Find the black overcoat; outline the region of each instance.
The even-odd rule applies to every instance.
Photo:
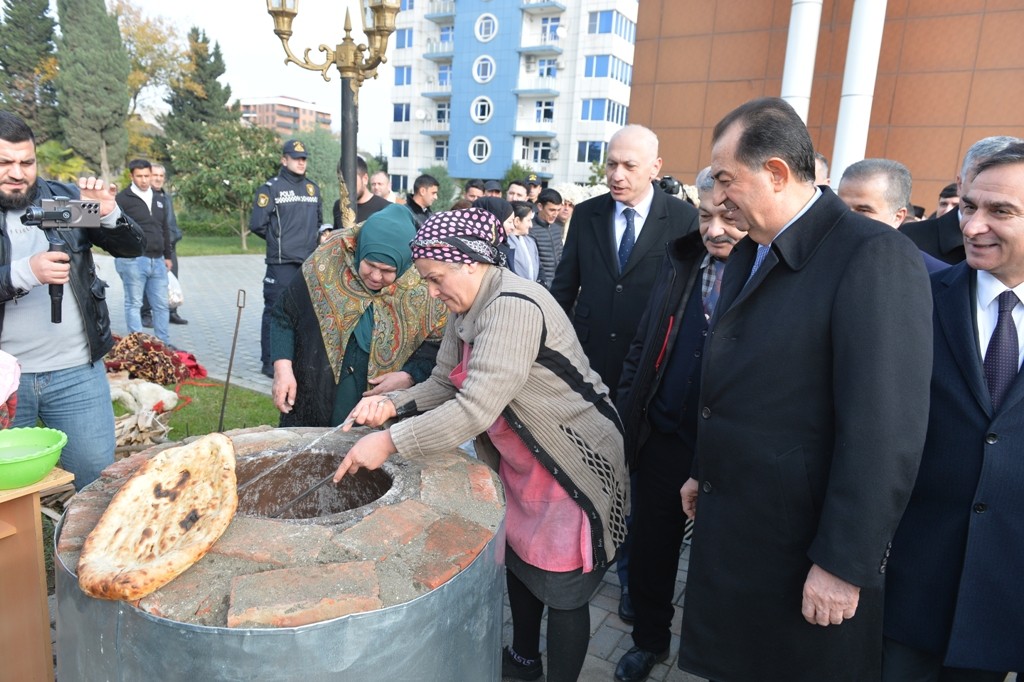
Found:
[[[882,609],[881,588],[891,540],[910,494],[925,438],[932,353],[931,302],[928,278],[917,248],[893,229],[852,212],[826,187],[821,197],[775,240],[762,266],[747,284],[757,245],[747,238],[738,244],[730,258],[704,354],[696,464],[700,489],[684,607],[680,667],[720,682],[758,680],[871,682],[880,678]],[[838,626],[809,625],[801,615],[802,589],[812,562],[862,589],[856,616]]]

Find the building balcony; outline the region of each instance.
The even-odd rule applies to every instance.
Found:
[[[566,6],[564,3],[553,0],[521,0],[520,9],[525,13],[536,16],[549,16],[565,12]]]
[[[517,86],[512,92],[517,95],[528,96],[536,96],[557,97],[560,93],[557,78],[532,75],[528,75],[519,77]]]
[[[451,133],[449,121],[428,120],[419,122],[420,132],[421,134],[436,138],[439,137],[448,137]]]
[[[299,119],[299,112],[292,110],[283,110],[279,109],[275,112],[277,116],[292,118],[295,119]]]
[[[512,131],[512,135],[530,138],[552,138],[556,137],[555,126],[553,122],[546,122],[540,123],[530,120],[517,119],[515,130]]]
[[[438,62],[451,62],[454,56],[454,41],[439,41],[431,39],[427,41],[426,50],[423,55],[426,58]]]
[[[554,56],[561,55],[563,52],[558,36],[550,33],[533,36],[524,36],[522,39],[523,45],[518,48],[518,52],[523,55],[542,56]]]
[[[435,23],[442,25],[452,24],[455,16],[455,0],[429,0],[427,3],[425,18]]]
[[[428,98],[436,100],[443,99],[449,99],[451,96],[452,88],[451,83],[440,84],[431,82],[427,82],[423,87],[423,91],[421,95]]]

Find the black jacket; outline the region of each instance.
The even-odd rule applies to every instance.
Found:
[[[966,259],[963,237],[960,228],[959,210],[955,208],[937,218],[916,222],[903,224],[899,231],[910,238],[918,247],[922,251],[946,263],[954,265]]]
[[[692,232],[667,244],[662,267],[635,336],[624,360],[616,398],[616,406],[625,427],[625,448],[626,460],[632,470],[638,463],[636,457],[650,434],[651,426],[648,409],[657,391],[680,333],[703,340],[706,336],[707,324],[702,308],[698,308],[698,315],[684,316],[694,290],[700,295],[701,263],[707,252],[699,232]],[[699,382],[701,357],[697,354],[683,373]],[[694,404],[692,426],[689,441],[691,447],[696,434],[696,413]],[[694,394],[700,386],[693,386]]]
[[[540,281],[546,288],[550,289],[553,282],[563,246],[562,225],[558,223],[546,223],[535,217],[530,233],[537,245],[540,264]]]
[[[414,201],[414,194],[407,194],[406,202],[406,206],[411,212],[418,227],[422,225],[433,213],[430,207],[423,207]]]
[[[152,203],[151,207],[128,186],[117,194],[116,201],[122,212],[140,226],[145,236],[146,245],[142,255],[151,258],[171,259],[173,252],[172,234],[169,226],[168,211],[169,202],[163,193],[153,190]]]
[[[122,213],[115,228],[82,228],[58,229],[54,232],[68,245],[70,256],[70,279],[68,288],[74,297],[83,316],[89,344],[90,359],[94,362],[104,356],[113,345],[108,309],[105,300],[106,283],[98,277],[91,250],[93,243],[117,257],[136,257],[142,255],[146,243],[141,228]],[[6,231],[6,211],[0,210],[0,280],[0,330],[2,330],[6,303],[25,295],[27,291],[15,289],[11,281],[11,243]],[[61,183],[38,180],[35,204],[41,199],[52,198],[57,195],[79,198],[78,188]]]
[[[323,224],[322,198],[318,185],[305,176],[300,176],[282,167],[278,174],[270,179],[256,191],[249,230],[267,241],[267,251],[266,264],[301,263],[313,252],[318,244],[319,227]]]

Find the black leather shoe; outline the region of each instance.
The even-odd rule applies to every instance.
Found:
[[[622,589],[620,596],[620,600],[618,608],[618,616],[625,624],[633,624],[635,619],[635,613],[628,590]]]
[[[180,316],[176,311],[172,311],[169,316],[169,321],[171,324],[182,325],[187,325],[188,321]]]
[[[655,664],[667,660],[669,650],[658,653],[647,651],[634,646],[619,660],[615,673],[615,679],[620,682],[640,682],[647,679]]]
[[[154,327],[153,320],[151,315],[143,315],[141,318],[141,322],[143,327],[150,328]]]
[[[532,665],[524,665],[512,658],[510,651],[510,647],[504,647],[502,657],[502,676],[519,680],[537,680],[542,676],[543,672],[542,662],[537,658]]]

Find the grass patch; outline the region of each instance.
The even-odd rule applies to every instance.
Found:
[[[248,250],[242,250],[241,245],[241,238],[236,235],[225,236],[217,235],[189,235],[176,244],[176,252],[179,257],[221,255],[260,255],[265,253],[265,241],[251,234],[247,239]]]
[[[179,394],[182,398],[178,405],[191,398],[191,402],[170,414],[168,423],[172,430],[168,436],[173,440],[180,440],[190,436],[203,435],[217,431],[224,391],[223,382],[203,378],[195,380],[195,384],[185,383],[180,386]],[[224,430],[246,428],[261,425],[278,425],[281,413],[274,407],[271,396],[231,384],[229,388],[224,417]]]

